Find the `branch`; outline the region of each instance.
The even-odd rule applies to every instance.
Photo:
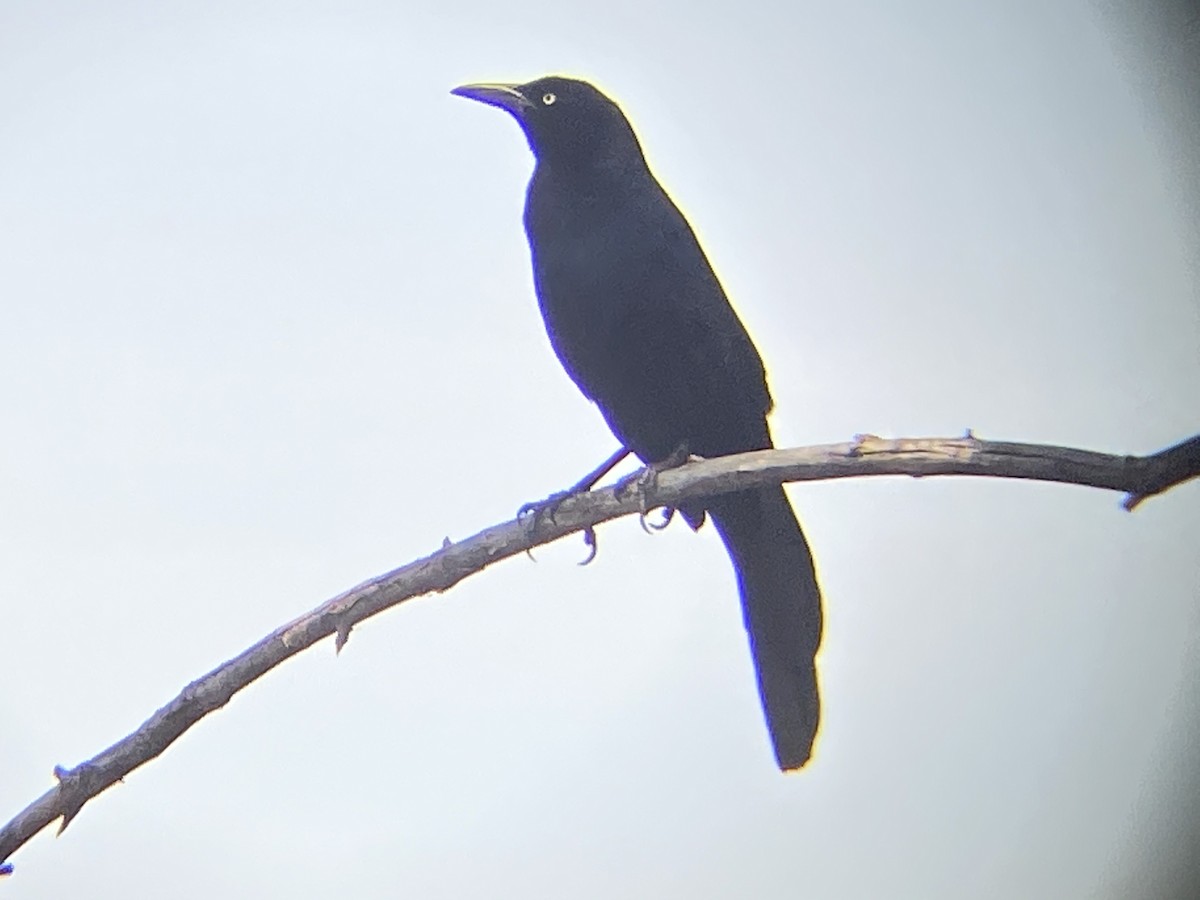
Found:
[[[46,826],[61,817],[60,834],[89,800],[159,754],[207,714],[225,705],[233,695],[290,657],[334,633],[339,652],[356,623],[411,598],[445,590],[493,563],[582,530],[594,542],[594,525],[657,506],[675,507],[686,500],[752,487],[790,482],[886,475],[931,476],[960,475],[1024,479],[1082,485],[1127,493],[1124,508],[1131,510],[1147,498],[1200,475],[1200,435],[1147,457],[1121,456],[1053,446],[981,441],[968,432],[963,438],[889,440],[865,435],[849,443],[756,452],[692,463],[660,473],[650,484],[628,479],[613,487],[570,496],[549,515],[498,524],[455,544],[447,539],[439,551],[356,586],[271,633],[249,649],[188,685],[131,734],[72,770],[55,767],[58,783],[0,829],[0,876],[12,870],[3,861]]]

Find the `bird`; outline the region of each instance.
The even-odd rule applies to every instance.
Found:
[[[536,159],[523,208],[537,299],[552,348],[572,381],[595,405],[622,446],[650,466],[694,455],[706,458],[773,448],[767,417],[773,405],[761,356],[728,299],[691,226],[651,171],[631,123],[616,103],[587,81],[552,75],[521,83],[476,83],[455,87],[450,93],[504,110],[518,122]],[[776,484],[682,503],[679,512],[694,530],[710,517],[733,563],[759,691],[778,767],[784,771],[802,768],[810,759],[821,716],[816,658],[822,637],[822,599],[811,551],[783,488]]]

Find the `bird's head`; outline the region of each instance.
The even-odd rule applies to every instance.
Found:
[[[464,85],[453,90],[453,94],[501,108],[511,114],[521,126],[536,157],[542,162],[578,167],[609,163],[628,158],[631,150],[638,161],[642,159],[641,150],[630,124],[618,106],[591,84],[584,81],[557,76],[548,76],[522,84],[493,83]]]

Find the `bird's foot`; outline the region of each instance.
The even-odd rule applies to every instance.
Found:
[[[536,535],[539,527],[545,521],[555,524],[555,514],[564,501],[573,494],[569,490],[556,492],[541,501],[524,503],[517,511],[517,521],[523,525],[527,536],[531,538]],[[594,539],[590,541],[585,534],[585,542],[592,548],[587,563],[595,556]],[[529,559],[534,560],[532,548],[525,550],[526,555]]]
[[[609,472],[630,453],[622,446],[600,465],[571,487],[564,491],[555,492],[544,500],[524,504],[518,510],[517,519],[525,524],[531,532],[535,531],[540,521],[548,519],[551,523],[555,522],[555,514],[564,501],[574,495],[588,492]],[[589,546],[595,546],[593,541]]]
[[[657,462],[648,464],[643,468],[619,481],[615,487],[616,495],[621,498],[632,496],[637,499],[640,513],[644,517],[653,506],[651,502],[651,497],[657,490],[659,472],[673,466],[665,466]]]
[[[587,492],[585,487],[582,491],[575,489],[556,492],[543,500],[524,504],[518,509],[517,520],[524,525],[527,535],[534,536],[542,522],[556,523],[555,514],[564,501],[578,493]],[[589,565],[595,558],[598,551],[598,540],[594,526],[587,526],[583,531],[584,542],[588,550],[587,556],[578,565]],[[533,560],[532,549],[527,549],[525,554]]]
[[[657,492],[658,477],[661,472],[680,466],[699,457],[695,457],[690,454],[686,444],[682,444],[664,459],[647,464],[644,468],[618,483],[616,490],[619,495],[632,493],[638,499],[641,527],[648,533],[665,529],[671,523],[676,511],[673,507],[663,506],[664,512],[663,520],[657,524],[648,523],[646,517],[650,510],[656,507],[652,500],[653,494]]]
[[[555,514],[564,501],[572,495],[573,491],[558,491],[539,501],[524,503],[517,512],[517,520],[525,525],[529,532],[535,532],[541,521],[555,522]]]

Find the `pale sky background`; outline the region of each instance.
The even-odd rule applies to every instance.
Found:
[[[690,217],[769,366],[779,444],[826,443],[862,432],[908,436],[961,434],[1141,454],[1200,431],[1200,177],[1192,151],[1200,135],[1179,27],[1078,2],[584,3],[196,3],[0,1],[0,820],[49,788],[54,764],[75,765],[126,734],[197,676],[340,590],[498,521],[583,474],[616,445],[554,360],[536,310],[520,213],[531,159],[517,126],[502,113],[449,96],[455,84],[565,73],[592,78],[624,105],[659,176]],[[584,569],[579,538],[494,567],[446,594],[412,602],[358,628],[339,659],[328,640],[264,678],[88,807],[60,840],[45,831],[15,855],[5,898],[270,897],[1128,898],[1181,896],[1200,838],[1200,484],[1191,483],[1126,515],[1116,494],[1048,484],[895,479],[796,486],[789,491],[817,554],[827,604],[823,735],[809,768],[785,778],[772,765],[729,564],[712,529],[645,536],[633,519],[603,527],[598,561]]]

